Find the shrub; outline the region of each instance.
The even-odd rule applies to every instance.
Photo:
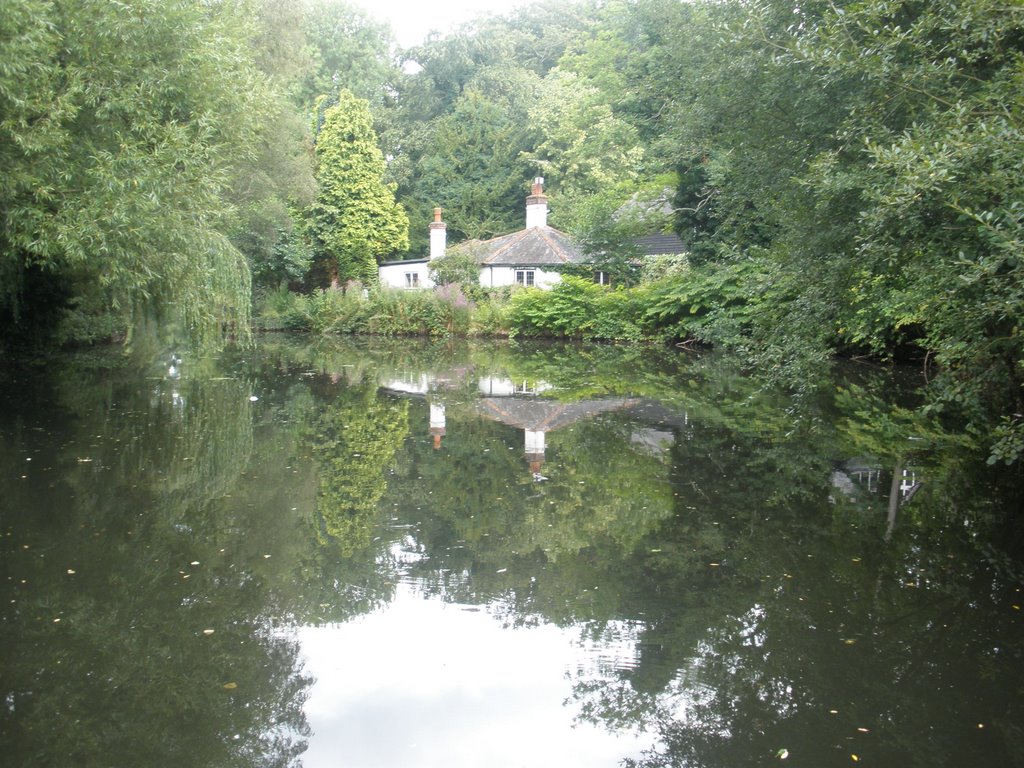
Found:
[[[477,302],[471,315],[470,334],[481,336],[510,336],[510,311],[509,294],[493,294]]]
[[[645,287],[625,289],[604,290],[595,303],[595,309],[589,338],[627,341],[641,340],[646,335],[643,318],[649,291]]]
[[[472,305],[457,286],[445,286],[434,291],[418,291],[384,290],[374,296],[367,331],[383,335],[418,335],[445,336],[468,333]]]
[[[446,253],[445,255],[430,261],[428,268],[431,279],[436,285],[453,284],[461,286],[465,289],[478,284],[479,280],[480,269],[475,251],[470,250],[460,250]]]
[[[254,318],[254,323],[259,330],[309,330],[309,321],[306,297],[302,295],[293,293],[284,288],[268,291],[258,298]]]
[[[563,275],[562,280],[549,291],[529,289],[513,294],[509,307],[509,324],[514,334],[529,336],[551,336],[615,340],[638,340],[644,337],[644,308],[649,292],[646,288],[608,289],[581,277]]]
[[[592,324],[596,299],[603,289],[585,278],[568,275],[564,275],[559,283],[547,292],[536,288],[526,289],[513,294],[510,303],[510,323],[514,334],[531,336],[584,337]]]
[[[695,338],[705,341],[724,343],[735,343],[747,333],[764,289],[757,281],[761,274],[752,260],[720,264],[710,263],[688,271],[685,280],[671,277],[649,286],[649,299],[643,314],[645,323],[677,338]]]

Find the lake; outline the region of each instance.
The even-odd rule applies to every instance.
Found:
[[[0,742],[5,764],[31,766],[581,767],[905,766],[1024,766],[1024,587],[1018,477],[986,466],[965,441],[913,420],[915,374],[842,364],[797,396],[768,388],[727,356],[648,347],[372,340],[331,342],[267,336],[256,350],[169,362],[170,350],[141,365],[112,350],[71,355],[44,369],[0,371],[0,696]]]

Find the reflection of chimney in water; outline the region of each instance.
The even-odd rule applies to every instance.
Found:
[[[545,432],[540,430],[534,430],[524,429],[524,439],[525,457],[534,480],[538,481],[546,479],[541,474],[541,468],[544,462],[545,444]]]
[[[446,433],[446,427],[445,406],[442,404],[435,404],[431,403],[429,407],[430,412],[429,423],[429,433],[432,437],[434,450],[441,447],[442,438]]]

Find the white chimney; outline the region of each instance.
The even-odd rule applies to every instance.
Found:
[[[431,403],[429,406],[429,433],[432,437],[434,449],[440,449],[442,438],[446,433],[446,423],[445,408],[444,404],[439,404]]]
[[[541,455],[545,454],[545,431],[541,430],[534,430],[524,429],[524,445],[525,453]]]
[[[533,184],[531,194],[526,200],[526,228],[547,227],[547,198],[543,193],[543,187],[544,181],[543,177],[535,177]]]
[[[432,260],[444,256],[446,249],[446,223],[441,220],[442,208],[434,208],[434,219],[429,225],[430,248],[429,259]]]

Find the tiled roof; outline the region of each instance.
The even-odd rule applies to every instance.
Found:
[[[430,258],[424,257],[420,258],[399,260],[385,261],[379,263],[379,267],[394,266],[399,266],[419,264],[428,263]]]
[[[630,398],[619,398],[568,403],[532,398],[494,397],[478,400],[476,407],[478,412],[487,417],[514,427],[536,431],[552,431],[584,419],[590,418],[609,411],[614,411],[632,407],[640,401]]]
[[[456,247],[460,249],[473,249],[481,266],[510,266],[535,267],[585,262],[585,257],[567,234],[549,227],[534,227],[484,241],[469,241]]]
[[[656,255],[669,254],[676,255],[685,253],[687,249],[684,243],[675,233],[670,234],[654,234],[637,238],[636,243],[640,251],[644,255]]]

